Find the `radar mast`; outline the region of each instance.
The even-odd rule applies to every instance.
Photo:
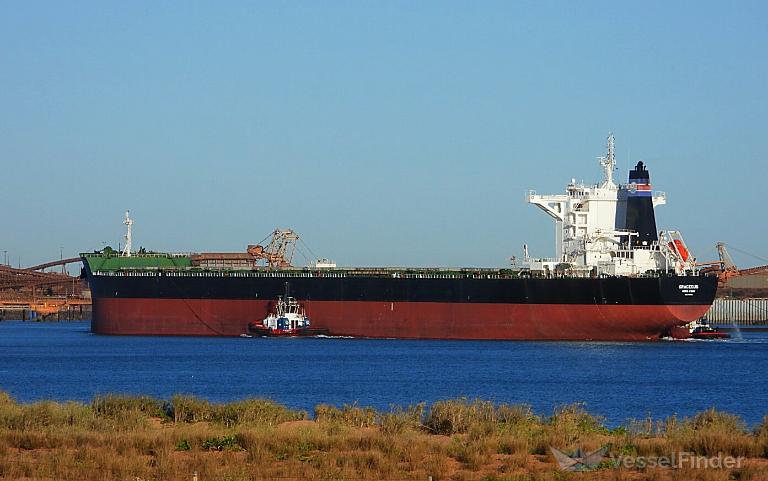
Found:
[[[604,181],[601,187],[616,188],[616,185],[613,180],[613,173],[616,168],[616,164],[614,150],[614,137],[612,133],[609,133],[607,140],[607,155],[605,156],[599,157],[599,162],[603,169],[604,173]]]
[[[129,217],[129,213],[128,209],[125,213],[125,218],[123,224],[127,226],[127,231],[124,237],[125,241],[125,246],[121,254],[126,257],[131,257],[132,241],[132,228],[133,220]]]

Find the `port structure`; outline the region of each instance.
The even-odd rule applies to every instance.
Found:
[[[718,260],[698,263],[704,273],[713,273],[718,276],[720,288],[726,288],[730,280],[742,276],[760,276],[764,277],[768,276],[768,265],[763,265],[742,269],[738,268],[730,254],[724,242],[718,242],[715,247],[718,254]],[[753,257],[758,257],[743,251],[742,252]]]
[[[293,259],[297,248],[296,243],[299,239],[299,235],[291,229],[281,229],[277,228],[257,245],[248,245],[246,253],[234,253],[206,252],[190,255],[191,266],[206,269],[253,269],[261,267],[276,269],[281,269],[293,267]]]
[[[91,299],[87,284],[78,276],[70,276],[64,267],[69,264],[80,264],[80,257],[56,260],[25,268],[16,268],[6,265],[0,265],[0,318],[10,317],[26,319],[28,314],[30,318],[36,317],[44,319],[54,315],[70,318],[77,317],[81,318],[90,311]],[[62,272],[46,272],[46,269],[62,266]]]
[[[268,237],[264,239],[257,245],[249,245],[247,250],[248,254],[252,255],[256,261],[261,260],[266,261],[268,267],[275,268],[283,268],[292,267],[293,258],[295,254],[296,247],[296,243],[299,239],[299,235],[294,231],[290,229],[283,230],[278,228],[273,231]],[[261,245],[268,239],[271,241],[265,246]]]

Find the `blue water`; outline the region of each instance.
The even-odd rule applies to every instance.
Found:
[[[298,338],[293,339],[146,337],[115,337],[90,334],[88,323],[46,323],[0,322],[0,388],[22,401],[45,399],[89,401],[95,394],[114,393],[146,394],[167,399],[175,393],[192,394],[219,402],[249,397],[267,397],[294,408],[312,409],[318,403],[371,405],[379,408],[463,396],[501,402],[530,404],[540,414],[550,414],[556,405],[583,401],[590,412],[605,416],[610,424],[647,416],[689,415],[712,406],[741,416],[751,425],[757,424],[768,411],[768,333],[743,332],[743,340],[640,343],[591,343],[471,341],[426,341]]]

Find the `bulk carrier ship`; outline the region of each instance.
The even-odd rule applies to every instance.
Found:
[[[713,302],[718,278],[699,274],[694,260],[679,231],[657,231],[654,209],[667,202],[665,193],[652,191],[649,172],[641,161],[629,173],[628,184],[614,183],[615,160],[613,135],[608,137],[606,156],[598,158],[605,178],[599,184],[587,185],[572,180],[561,195],[540,195],[530,190],[526,200],[548,214],[556,224],[556,256],[550,259],[531,258],[525,246],[522,261],[501,269],[459,268],[340,268],[329,262],[320,262],[308,267],[293,267],[291,253],[298,237],[291,231],[276,231],[269,245],[252,245],[243,253],[160,254],[131,251],[131,221],[126,212],[126,249],[82,254],[83,272],[91,287],[93,307],[92,332],[103,334],[237,336],[247,332],[249,324],[265,318],[287,286],[312,320],[312,326],[330,335],[387,338],[546,340],[657,340],[680,326],[702,317]]]

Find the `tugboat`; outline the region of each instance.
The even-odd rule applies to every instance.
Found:
[[[327,329],[314,329],[310,327],[310,320],[306,315],[303,306],[294,298],[289,296],[289,287],[286,281],[285,296],[279,296],[275,306],[274,312],[270,312],[267,317],[260,322],[253,322],[249,324],[248,329],[250,334],[269,337],[284,337],[311,336],[323,334],[327,334]]]
[[[709,340],[726,339],[731,337],[729,334],[717,328],[711,326],[708,320],[704,317],[684,325],[677,326],[669,331],[669,337],[676,340],[697,339]]]
[[[688,327],[690,330],[690,337],[694,339],[726,339],[730,338],[730,335],[710,325],[708,321],[705,318],[689,323]]]

